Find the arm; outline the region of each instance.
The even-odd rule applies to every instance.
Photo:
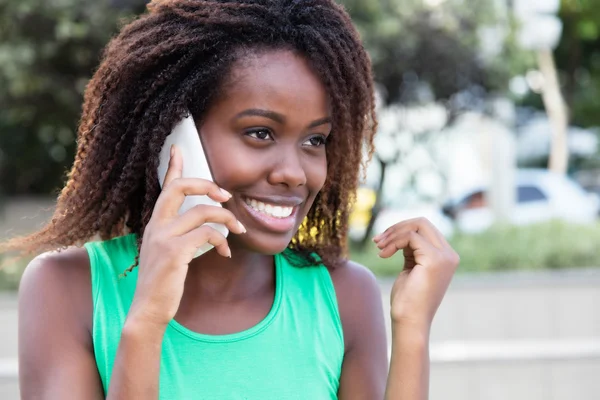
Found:
[[[21,398],[25,400],[32,399],[56,400],[71,399],[104,399],[103,391],[95,361],[90,331],[92,312],[91,286],[89,278],[89,263],[86,253],[79,248],[59,253],[42,255],[33,260],[27,268],[22,278],[19,293],[19,374]]]
[[[179,215],[178,211],[186,195],[207,195],[216,201],[225,202],[232,196],[212,182],[200,179],[182,179],[183,160],[175,146],[171,148],[171,158],[163,187],[145,231],[139,262],[139,271],[134,299],[123,328],[109,387],[108,399],[153,399],[158,397],[160,362],[162,341],[166,327],[177,311],[182,296],[189,263],[200,246],[211,243],[222,256],[229,257],[231,253],[225,237],[205,222],[225,223],[231,233],[243,234],[246,230],[230,211],[224,208],[199,205]],[[21,385],[24,399],[100,399],[104,397],[95,362],[91,336],[92,328],[92,303],[89,260],[85,249],[71,249],[65,252],[36,258],[28,267],[22,282],[20,304],[20,345]]]
[[[344,333],[345,352],[338,394],[338,400],[383,399],[387,374],[387,344],[381,295],[379,286],[373,274],[367,268],[352,262],[347,263],[331,271],[332,280],[335,286]]]
[[[385,399],[387,400],[410,399],[428,399],[429,379],[429,339],[428,334],[424,334],[419,330],[408,329],[397,324],[392,325],[392,351],[391,360]]]
[[[338,396],[338,400],[381,399],[391,400],[418,399],[428,399],[429,370],[428,333],[416,326],[412,328],[406,324],[396,323],[392,324],[391,361],[388,376],[387,359],[387,346],[382,305],[382,299],[378,283],[370,271],[355,263],[350,262],[331,273],[335,285],[344,331],[346,347]]]
[[[158,399],[161,349],[162,341],[166,327],[161,325],[147,323],[135,317],[130,313],[123,328],[113,370],[107,399],[131,399],[135,398],[152,399]]]
[[[145,229],[139,260],[139,271],[134,298],[122,331],[109,388],[108,399],[158,399],[162,340],[169,321],[173,319],[181,301],[189,263],[200,246],[210,242],[223,257],[231,257],[231,252],[226,239],[222,234],[205,223],[212,222],[226,224],[231,233],[243,234],[246,230],[230,211],[224,208],[204,205],[197,205],[180,216],[178,212],[186,195],[207,195],[215,201],[227,202],[232,196],[218,187],[215,183],[201,179],[182,179],[183,160],[179,150],[173,145],[168,169],[163,182],[163,189],[155,205],[152,216]]]
[[[382,258],[392,257],[398,250],[403,249],[404,267],[398,276],[391,291],[392,352],[387,387],[380,380],[385,380],[386,370],[379,361],[382,357],[380,345],[385,343],[379,289],[374,277],[365,268],[353,263],[348,263],[330,273],[336,289],[343,327],[346,349],[340,384],[339,399],[344,400],[364,399],[409,400],[424,400],[428,398],[429,380],[429,333],[434,316],[444,296],[459,262],[459,257],[436,228],[426,219],[419,218],[397,223],[374,239]]]
[[[105,399],[95,360],[91,335],[92,319],[92,305],[89,263],[85,249],[71,249],[65,252],[42,255],[32,261],[23,275],[19,292],[19,343],[20,385],[22,399],[46,399],[50,400],[77,399]],[[161,346],[164,328],[144,323],[130,313],[122,334],[113,370],[108,399],[157,398]]]
[[[423,218],[418,218],[397,223],[373,239],[380,250],[379,256],[385,258],[393,256],[398,250],[403,249],[404,267],[396,279],[391,292],[392,351],[391,363],[385,400],[424,400],[428,398],[429,380],[429,337],[432,321],[445,294],[459,263],[459,257],[442,235],[429,221]]]

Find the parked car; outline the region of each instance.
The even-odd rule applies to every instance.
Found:
[[[597,218],[600,207],[600,202],[597,194],[587,192],[571,178],[542,169],[519,169],[516,174],[516,203],[509,218],[509,222],[516,225],[526,225],[556,219],[574,223],[593,223]],[[456,197],[445,204],[442,209],[443,213],[454,221],[456,226],[460,231],[468,233],[476,233],[486,230],[495,222],[494,213],[488,205],[486,195],[488,188],[482,185]]]

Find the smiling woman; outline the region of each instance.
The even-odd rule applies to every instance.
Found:
[[[32,235],[4,243],[4,250],[49,251],[37,257],[27,268],[20,287],[20,378],[23,398],[300,399],[379,399],[386,390],[386,343],[380,294],[372,273],[345,258],[349,205],[356,190],[364,148],[371,152],[376,123],[370,62],[345,11],[331,0],[153,0],[147,13],[126,27],[108,44],[102,63],[87,87],[75,161],[51,223]],[[459,260],[433,225],[422,219],[398,223],[374,240],[385,258],[404,249],[405,267],[392,292],[393,348],[386,398],[407,400],[427,397],[428,372],[427,341],[431,322]],[[158,182],[158,157],[170,131],[189,111],[195,120],[215,181],[182,177],[183,159],[177,146],[171,148],[169,165],[163,182]],[[206,195],[224,206],[197,205],[179,216],[180,204],[189,195]],[[225,224],[231,234],[226,238],[206,222]],[[194,259],[197,249],[209,243],[215,248]],[[130,265],[133,272],[122,278],[119,274]]]

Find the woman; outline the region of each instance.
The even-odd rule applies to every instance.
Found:
[[[427,399],[429,328],[459,260],[456,254],[430,222],[422,219],[399,222],[374,240],[384,258],[403,250],[405,265],[394,286],[391,297],[392,339],[391,365],[388,376],[386,339],[379,289],[371,272],[345,258],[349,205],[357,186],[363,147],[371,151],[375,124],[373,86],[369,60],[345,11],[331,0],[152,1],[148,13],[129,25],[108,45],[101,64],[86,90],[76,158],[53,219],[42,231],[10,241],[4,248],[48,252],[31,261],[21,281],[19,312],[20,379],[23,399],[353,399]],[[162,189],[157,175],[158,155],[171,129],[189,110],[199,130],[216,183],[181,177],[181,150],[174,146]],[[178,211],[186,195],[207,195],[224,207],[198,206],[179,216]],[[232,233],[226,238],[204,222],[224,223]],[[208,242],[216,248],[195,259],[196,250]]]

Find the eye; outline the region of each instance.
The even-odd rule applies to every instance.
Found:
[[[327,141],[327,137],[324,135],[314,135],[304,142],[303,145],[305,145],[315,147],[320,147],[326,145]]]
[[[259,140],[273,140],[272,134],[268,129],[264,128],[259,128],[255,129],[246,131],[246,135],[256,139]]]

